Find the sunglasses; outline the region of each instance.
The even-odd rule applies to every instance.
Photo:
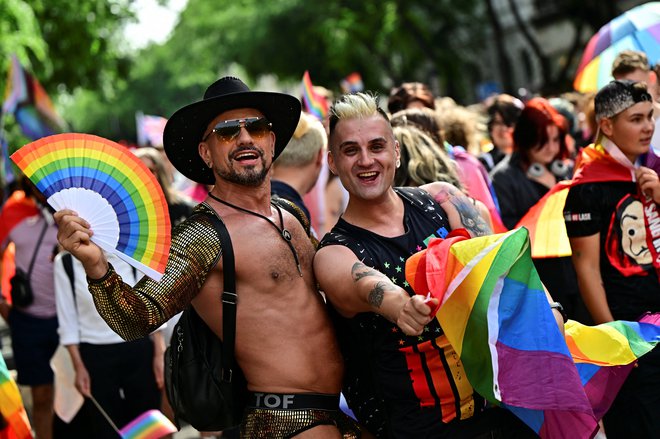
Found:
[[[251,137],[262,137],[272,130],[272,123],[268,121],[265,117],[252,117],[250,118],[238,119],[223,121],[219,122],[213,129],[213,130],[204,137],[201,141],[205,142],[211,134],[215,133],[217,137],[220,141],[229,142],[238,137],[242,127],[247,130]]]

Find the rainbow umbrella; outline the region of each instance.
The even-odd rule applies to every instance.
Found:
[[[586,47],[579,65],[573,85],[576,90],[582,92],[595,92],[612,80],[611,69],[615,57],[623,50],[637,50],[645,53],[652,65],[660,61],[660,2],[649,2],[629,10],[606,24],[591,38]]]

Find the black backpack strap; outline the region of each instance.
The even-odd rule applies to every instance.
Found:
[[[34,250],[32,255],[27,274],[27,279],[29,283],[31,276],[36,259],[36,257],[42,242],[47,229],[49,225],[48,221],[44,216],[44,225],[41,231]]]
[[[232,382],[233,374],[235,363],[234,355],[236,322],[236,310],[237,298],[235,278],[235,265],[233,248],[229,234],[225,224],[212,208],[208,208],[212,211],[207,213],[219,235],[221,244],[223,265],[223,278],[224,290],[222,294],[223,312],[223,340],[222,347],[223,351],[222,360],[222,380],[226,382]]]
[[[70,253],[66,252],[62,256],[61,260],[65,271],[69,280],[72,292],[74,303],[74,307],[75,305],[77,311],[77,303],[75,287],[75,282],[73,266],[73,260],[72,262],[73,257]]]

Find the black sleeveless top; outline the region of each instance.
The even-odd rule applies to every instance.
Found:
[[[374,313],[361,313],[347,320],[331,308],[332,315],[346,364],[346,373],[343,391],[358,420],[379,437],[427,437],[443,430],[443,424],[456,418],[463,419],[473,416],[475,405],[472,389],[467,380],[457,354],[449,344],[437,320],[433,319],[420,336],[407,336],[394,324]],[[350,249],[366,265],[374,268],[388,276],[392,282],[404,289],[412,296],[414,292],[405,279],[405,262],[409,256],[424,249],[431,238],[443,238],[451,231],[445,212],[426,191],[418,188],[395,188],[404,203],[404,234],[393,238],[384,237],[349,223],[340,218],[337,224],[322,240],[320,246],[343,245]]]

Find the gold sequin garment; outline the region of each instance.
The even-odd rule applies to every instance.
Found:
[[[146,276],[132,288],[123,282],[121,278],[112,267],[102,279],[96,280],[88,279],[89,289],[93,296],[96,307],[99,313],[113,330],[126,340],[138,339],[152,332],[173,316],[184,309],[200,290],[206,279],[207,275],[216,264],[221,256],[220,238],[208,215],[216,214],[207,204],[203,203],[195,207],[190,217],[173,229],[170,253],[164,276],[158,283]]]
[[[292,437],[304,431],[319,425],[336,425],[343,439],[357,439],[361,437],[361,432],[356,422],[339,410],[332,411],[311,409],[303,410],[285,410],[254,408],[247,408],[242,421],[240,438],[261,439],[282,439]]]

